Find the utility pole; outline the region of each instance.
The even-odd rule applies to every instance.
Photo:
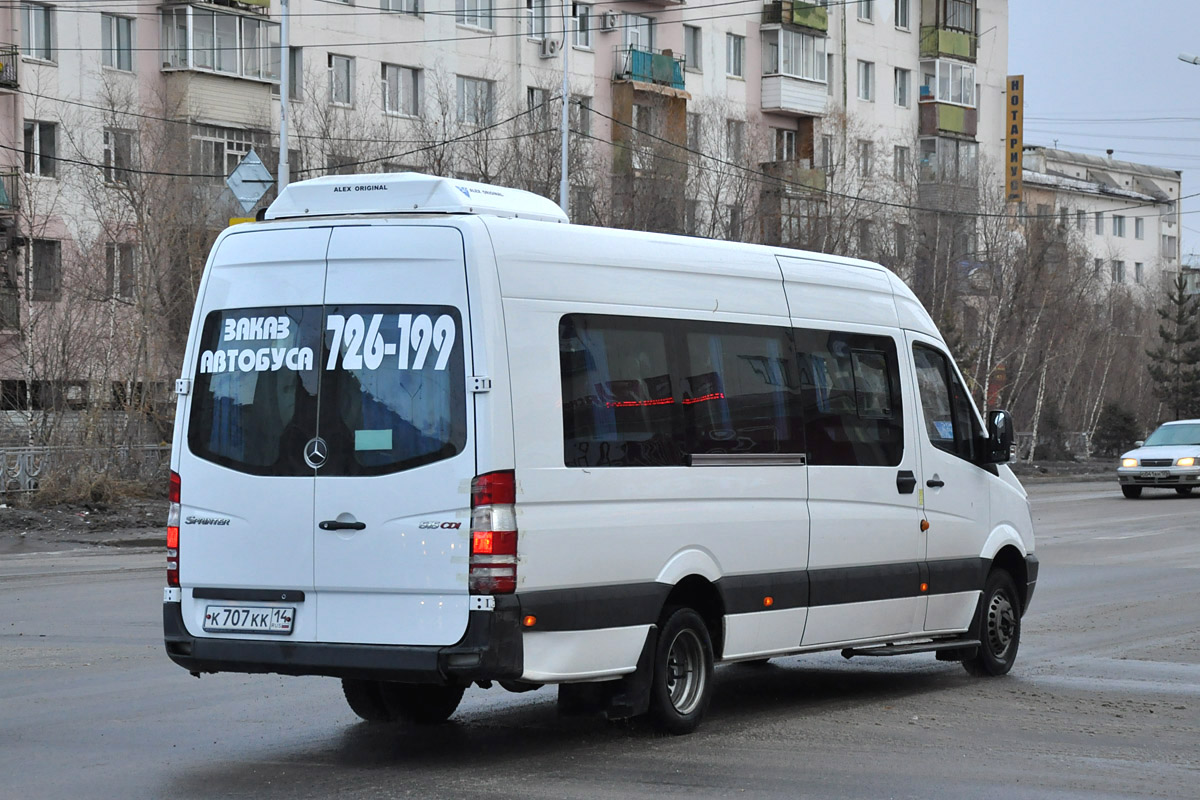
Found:
[[[278,186],[278,193],[282,193],[289,182],[288,139],[288,118],[290,83],[289,28],[289,0],[281,0],[280,82],[280,113],[278,170],[277,174]]]
[[[561,134],[560,195],[560,206],[564,213],[569,218],[568,148],[569,128],[569,54],[571,49],[570,34],[567,11],[570,0],[562,0],[561,11],[563,30],[563,41],[562,48],[563,62],[561,98],[561,118],[560,122]]]

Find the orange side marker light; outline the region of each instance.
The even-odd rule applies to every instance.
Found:
[[[537,623],[537,618],[533,615],[527,615],[523,617],[522,623],[524,627],[529,628],[533,627]]]
[[[774,602],[774,598],[771,596],[765,596],[763,599],[763,607],[769,607],[773,606]]]
[[[920,530],[923,532],[927,531],[930,527],[928,520],[922,519],[920,523]]]
[[[928,592],[929,586],[925,581],[920,584],[920,592],[924,593]]]

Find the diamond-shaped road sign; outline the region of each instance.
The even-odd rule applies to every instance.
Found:
[[[252,148],[227,179],[227,184],[245,212],[249,212],[258,202],[275,180]]]

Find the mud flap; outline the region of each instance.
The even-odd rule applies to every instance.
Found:
[[[649,708],[654,666],[654,655],[657,647],[658,625],[652,625],[649,630],[635,671],[616,682],[605,709],[605,713],[608,719],[613,720],[640,716],[646,713]]]

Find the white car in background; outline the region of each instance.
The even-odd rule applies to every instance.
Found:
[[[1122,491],[1126,498],[1134,499],[1140,497],[1143,488],[1173,488],[1179,495],[1189,495],[1200,482],[1200,418],[1164,423],[1143,442],[1136,443],[1136,449],[1123,454],[1117,472]]]

